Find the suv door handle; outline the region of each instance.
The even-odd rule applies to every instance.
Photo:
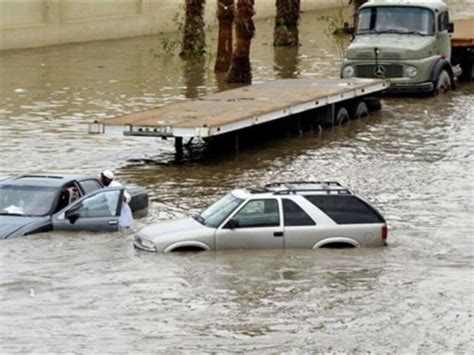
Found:
[[[107,224],[112,225],[116,225],[119,223],[115,220],[111,220],[107,222],[109,223]]]
[[[284,235],[284,233],[282,232],[274,232],[273,235],[275,237],[283,237]]]

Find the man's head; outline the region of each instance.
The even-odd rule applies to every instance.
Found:
[[[100,177],[101,181],[104,186],[109,186],[113,179],[114,179],[114,175],[112,171],[110,170],[105,170],[101,173]]]

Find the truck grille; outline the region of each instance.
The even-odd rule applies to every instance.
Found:
[[[376,66],[372,64],[370,65],[358,65],[355,67],[356,77],[367,78],[378,78],[376,77],[392,78],[403,77],[403,65],[387,65],[379,64],[379,67],[382,67],[385,71],[385,75],[376,76],[375,71]]]

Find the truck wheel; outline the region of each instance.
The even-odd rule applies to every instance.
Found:
[[[352,119],[365,119],[369,117],[369,112],[367,104],[363,101],[358,101],[352,106],[351,111],[351,115]]]
[[[439,75],[438,78],[434,94],[436,95],[439,94],[443,94],[448,92],[451,90],[452,86],[451,78],[449,74],[446,70],[442,70]]]
[[[345,123],[349,122],[350,118],[350,116],[348,110],[344,107],[342,106],[337,109],[335,118],[334,123],[335,126],[340,126]]]

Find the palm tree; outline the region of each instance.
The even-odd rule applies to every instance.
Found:
[[[186,13],[182,45],[180,56],[185,59],[203,55],[205,52],[205,25],[203,16],[205,0],[186,0]]]
[[[231,66],[227,75],[227,82],[232,83],[240,83],[247,84],[251,83],[252,76],[249,56],[250,52],[251,39],[254,37],[255,31],[255,26],[252,18],[255,13],[254,10],[254,0],[237,0],[236,17],[236,40],[232,55]]]
[[[227,72],[230,65],[232,56],[233,34],[234,8],[234,0],[218,0],[217,7],[217,16],[219,25],[218,46],[215,67],[215,72]]]
[[[291,47],[299,45],[298,28],[298,24],[300,16],[300,0],[276,0],[276,6],[277,10],[276,14],[274,32],[274,47],[284,46]]]
[[[353,3],[353,26],[355,27],[357,24],[357,14],[358,10],[362,5],[368,1],[369,0],[349,0],[349,4]]]

